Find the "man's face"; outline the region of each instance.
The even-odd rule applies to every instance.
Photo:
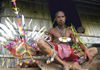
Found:
[[[60,25],[64,25],[65,23],[66,18],[64,13],[62,12],[58,12],[56,15],[56,22]]]

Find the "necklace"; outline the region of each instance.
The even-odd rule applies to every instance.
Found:
[[[61,37],[65,37],[66,32],[66,28],[65,27],[62,31],[57,25],[57,29],[61,36]]]

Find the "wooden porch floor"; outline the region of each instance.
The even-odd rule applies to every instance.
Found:
[[[46,65],[48,64],[46,64],[42,61],[41,60],[40,65],[41,69],[37,67],[33,68],[0,68],[0,70],[62,70],[62,69],[61,65],[53,63]],[[83,65],[81,66],[84,68],[91,70],[100,70],[100,60],[92,60],[94,61],[90,64],[86,63]]]
[[[19,68],[21,69],[13,68],[0,68],[0,70],[41,70],[38,68]]]

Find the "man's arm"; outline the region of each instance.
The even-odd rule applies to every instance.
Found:
[[[76,39],[74,34],[71,29],[69,30],[71,39],[73,44],[76,44]]]
[[[74,34],[69,35],[71,36],[72,43],[75,44],[76,44],[76,40]]]
[[[49,41],[52,41],[53,39],[53,37],[52,28],[49,32],[48,37],[49,35]]]
[[[79,43],[80,48],[84,51],[84,56],[85,60],[88,56],[89,62],[90,64],[92,62],[92,58],[89,54],[89,52],[87,48],[81,43]]]
[[[85,54],[84,53],[85,59],[88,57],[89,61],[90,64],[92,62],[92,58],[89,54],[89,51],[88,50],[82,43],[78,42],[80,47],[84,52]],[[76,44],[76,39],[74,34],[71,30],[71,34],[70,34],[73,44]]]

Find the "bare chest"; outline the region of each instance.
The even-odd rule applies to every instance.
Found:
[[[53,31],[53,37],[56,38],[62,37],[60,32],[58,30],[54,30],[56,31]],[[66,37],[70,37],[70,33],[69,30],[66,30],[63,35]]]

